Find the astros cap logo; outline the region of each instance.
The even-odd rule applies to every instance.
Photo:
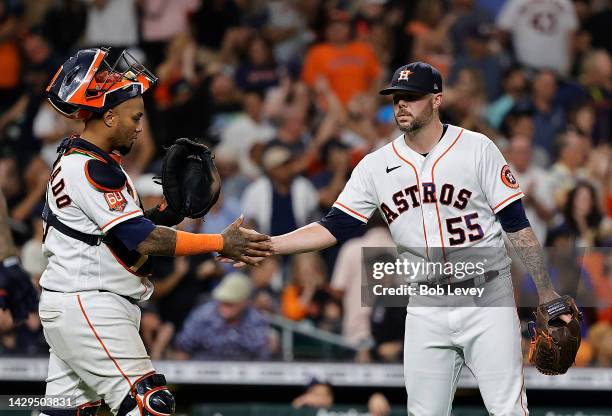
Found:
[[[409,70],[403,70],[402,72],[401,70],[399,77],[398,76],[398,81],[405,80],[407,80],[412,73],[413,75],[413,72]]]

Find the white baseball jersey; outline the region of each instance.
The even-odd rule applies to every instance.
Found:
[[[425,157],[407,146],[403,134],[383,147],[368,155],[356,166],[347,184],[335,203],[335,207],[363,222],[367,221],[377,208],[389,226],[393,239],[397,245],[400,256],[435,261],[458,259],[463,255],[460,249],[467,247],[499,247],[501,250],[490,250],[485,270],[500,270],[511,264],[504,248],[501,226],[495,215],[499,211],[523,195],[502,154],[493,142],[484,135],[448,124],[445,134]]]
[[[570,41],[569,34],[578,28],[578,21],[574,7],[570,0],[542,0],[538,1],[526,0],[511,0],[506,2],[498,17],[498,24],[501,28],[512,32],[513,42],[519,62],[537,68],[552,68],[562,74],[567,75],[570,69],[571,59],[568,45]]]
[[[126,173],[128,179],[125,187],[117,192],[102,192],[95,188],[90,182],[86,174],[85,165],[89,159],[102,159],[97,154],[80,149],[70,149],[53,168],[46,196],[50,209],[62,223],[78,231],[89,234],[104,234],[122,222],[143,215],[133,183]],[[145,277],[139,277],[122,264],[104,243],[97,246],[92,246],[49,227],[42,249],[50,261],[40,280],[42,288],[63,292],[73,292],[93,290],[104,290],[141,300],[148,299],[153,291],[153,284]]]

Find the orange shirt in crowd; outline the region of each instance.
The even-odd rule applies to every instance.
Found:
[[[299,287],[293,284],[289,284],[282,292],[281,299],[281,306],[282,314],[288,319],[296,321],[300,321],[308,316],[309,309],[309,305],[303,305],[300,300],[301,291]]]
[[[12,89],[18,86],[20,75],[20,68],[21,64],[18,47],[15,43],[9,41],[7,42],[0,43],[0,62],[3,62],[0,66],[0,89]]]
[[[330,87],[345,106],[354,95],[368,91],[375,80],[380,76],[381,70],[378,60],[372,48],[366,42],[354,41],[341,46],[324,43],[317,45],[310,49],[306,56],[302,74],[303,81],[310,86],[314,86],[318,78],[322,76],[326,78]]]

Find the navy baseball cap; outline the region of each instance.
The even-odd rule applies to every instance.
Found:
[[[426,63],[422,62],[415,62],[403,66],[397,69],[394,74],[391,83],[389,87],[378,92],[382,95],[388,95],[399,92],[411,92],[421,94],[438,93],[442,92],[442,78],[438,70]]]

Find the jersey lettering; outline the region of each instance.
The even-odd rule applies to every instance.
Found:
[[[403,191],[399,191],[393,195],[393,200],[395,204],[398,209],[398,213],[402,213],[408,210],[409,207],[407,202],[403,197]]]
[[[478,213],[475,212],[461,217],[446,218],[446,224],[448,233],[452,235],[449,239],[450,246],[456,246],[465,243],[466,239],[466,235],[470,242],[478,241],[484,237],[484,232],[481,226],[475,221],[478,217]],[[463,228],[463,223],[465,223],[465,228],[471,232],[467,233]]]
[[[385,217],[388,224],[390,224],[400,215],[391,210],[385,203],[381,203],[381,210],[383,213]]]
[[[451,184],[446,183],[442,185],[439,198],[436,195],[436,187],[434,183],[426,182],[423,185],[423,203],[434,203],[439,202],[444,205],[449,206],[451,205],[456,208],[462,210],[466,207],[472,192],[466,189],[462,189],[457,193],[457,197],[453,204],[453,200],[455,193],[455,187]],[[392,196],[392,200],[398,212],[393,211],[389,206],[383,203],[380,208],[385,215],[389,224],[399,216],[410,208],[415,208],[420,206],[418,199],[418,191],[417,184],[407,188],[402,191],[395,192]]]
[[[458,194],[457,199],[453,205],[455,208],[463,210],[467,205],[469,197],[472,195],[472,192],[465,189],[461,189]]]
[[[440,203],[441,203],[445,205],[449,205],[452,201],[453,196],[454,192],[454,186],[450,184],[444,184],[441,189],[440,196]]]
[[[51,188],[53,196],[56,197],[56,206],[61,209],[67,206],[72,202],[70,198],[67,194],[60,195],[65,187],[65,183],[63,178],[58,178],[58,174],[61,172],[61,167],[59,167],[51,174],[50,180]],[[56,181],[54,180],[59,179]]]
[[[437,202],[435,193],[435,189],[436,187],[434,183],[424,182],[423,185],[423,202],[426,203],[433,203]]]
[[[417,200],[418,189],[417,185],[414,185],[410,187],[405,189],[405,193],[406,195],[410,195],[412,203],[412,207],[414,208],[420,206],[419,197]]]

